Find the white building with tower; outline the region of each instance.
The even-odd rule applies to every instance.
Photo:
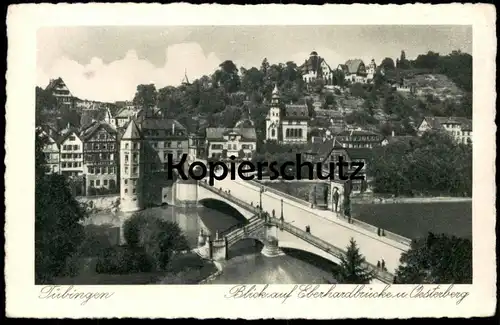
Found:
[[[307,138],[309,115],[307,104],[291,104],[282,105],[278,88],[275,86],[272,95],[270,107],[266,120],[266,140],[271,141],[276,141],[282,143],[307,143]]]
[[[143,156],[143,146],[141,134],[139,128],[134,120],[131,120],[128,125],[120,141],[120,172],[121,176],[120,197],[120,207],[121,211],[128,212],[138,211],[143,209],[142,185],[143,177],[143,164],[142,160]]]

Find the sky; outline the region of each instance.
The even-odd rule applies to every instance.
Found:
[[[301,65],[314,49],[333,68],[349,59],[361,58],[367,63],[373,58],[378,65],[384,57],[396,59],[404,49],[407,58],[414,59],[417,55],[433,51],[445,55],[456,49],[472,54],[472,26],[387,26],[365,26],[336,26],[173,26],[160,27],[116,26],[55,27],[39,29],[37,35],[37,86],[45,87],[51,78],[62,77],[73,95],[83,99],[112,102],[133,99],[137,85],[153,83],[159,88],[169,85],[180,85],[186,70],[188,78],[192,80],[213,73],[223,60],[232,60],[239,67],[259,67],[263,59],[267,58],[270,63],[284,63],[291,60]]]

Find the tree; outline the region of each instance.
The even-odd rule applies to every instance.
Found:
[[[369,284],[372,279],[374,275],[372,271],[369,271],[365,264],[365,258],[360,254],[359,249],[354,239],[351,238],[349,245],[345,254],[340,258],[341,262],[339,267],[337,276],[340,283],[345,284]]]
[[[240,160],[244,158],[245,158],[245,153],[243,149],[240,149],[238,152],[238,157]]]
[[[402,264],[396,272],[396,283],[406,284],[415,283],[424,284],[437,283],[472,284],[472,242],[468,239],[442,234],[436,235],[430,232],[427,237],[413,241],[410,250],[402,254],[400,261]]]
[[[388,193],[396,195],[427,195],[472,196],[472,147],[456,143],[448,134],[440,132],[426,132],[420,137],[412,138],[388,144],[387,146],[376,148],[369,164],[369,171],[374,179],[374,193]]]
[[[381,68],[385,70],[393,70],[395,69],[395,65],[393,59],[387,57],[383,59],[380,65]]]
[[[84,237],[83,227],[79,222],[87,218],[84,210],[71,194],[63,176],[55,174],[45,175],[44,159],[42,149],[45,140],[37,134],[35,140],[35,264],[35,280],[36,284],[50,283],[56,277],[62,275],[68,261],[77,251]]]
[[[135,105],[142,109],[150,109],[154,107],[157,103],[158,94],[156,88],[154,84],[148,84],[146,85],[142,84],[137,86],[136,93],[133,100],[134,105]]]
[[[177,223],[172,222],[160,219],[152,215],[144,213],[137,213],[125,222],[124,235],[128,245],[131,247],[142,247],[150,258],[153,260],[157,270],[165,270],[174,253],[180,251],[187,250],[189,247],[187,240],[182,231]]]
[[[238,69],[234,62],[230,60],[226,60],[219,65],[219,69],[215,72],[213,76],[216,83],[219,87],[223,87],[228,93],[232,93],[238,91],[240,86],[240,79],[238,73]]]

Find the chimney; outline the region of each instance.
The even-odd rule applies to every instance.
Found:
[[[393,138],[395,135],[395,134],[394,130],[392,130],[391,135]]]

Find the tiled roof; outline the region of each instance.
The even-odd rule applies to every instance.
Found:
[[[318,56],[316,52],[312,52],[310,57],[298,68],[303,72],[308,71],[321,71],[320,67],[323,62],[327,63],[322,57]],[[331,69],[327,64],[327,66]]]
[[[362,60],[360,59],[352,59],[354,60],[350,60],[346,61],[345,65],[347,69],[347,72],[351,74],[356,74],[361,64],[364,64]]]
[[[139,111],[131,109],[125,108],[123,108],[117,112],[115,116],[115,118],[127,118],[132,117],[139,112]]]
[[[256,133],[254,128],[207,128],[206,131],[206,136],[207,140],[221,140],[225,137],[223,136],[231,133],[235,133],[239,135],[244,139],[249,140],[256,141]]]
[[[172,119],[148,118],[143,120],[141,124],[141,128],[144,130],[170,130],[172,129],[186,131],[186,128],[180,123],[176,120]]]
[[[81,136],[82,140],[86,140],[90,138],[95,132],[101,128],[104,128],[108,133],[113,134],[117,134],[117,130],[107,123],[103,122],[96,121],[91,124],[81,131]]]
[[[121,138],[122,140],[126,139],[127,140],[134,140],[139,139],[141,138],[141,134],[137,125],[135,121],[133,120],[131,120],[128,125],[125,132]]]
[[[73,127],[71,127],[71,128],[63,130],[62,132],[56,141],[56,142],[60,144],[66,140],[69,136],[73,134],[79,138],[79,131],[77,128]]]
[[[467,118],[461,117],[441,117],[431,116],[427,116],[423,118],[430,126],[430,127],[434,129],[439,130],[443,128],[442,124],[460,124],[463,130],[472,131],[472,120]]]
[[[283,119],[286,120],[309,120],[309,114],[307,105],[303,104],[287,104],[285,106]]]
[[[336,135],[339,136],[351,136],[349,135],[356,136],[382,136],[379,134],[371,131],[361,130],[355,130],[349,131],[351,130],[347,130],[340,132]]]
[[[51,79],[49,83],[46,88],[46,90],[51,90],[55,88],[60,84],[62,83],[64,86],[65,84],[61,77],[59,77],[55,79]]]

